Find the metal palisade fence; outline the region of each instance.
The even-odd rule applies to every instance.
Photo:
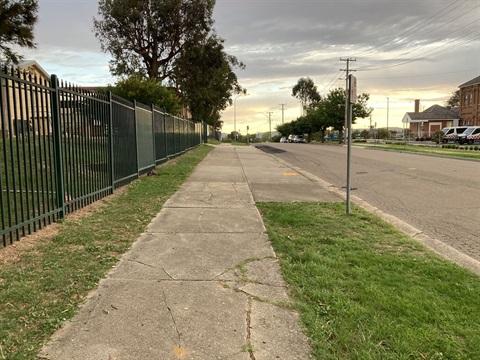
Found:
[[[4,67],[0,72],[0,184],[1,232],[3,247],[47,225],[112,193],[117,188],[127,184],[153,169],[158,165],[199,145],[206,140],[206,125],[202,122],[195,122],[167,114],[159,109],[113,96],[108,92],[89,90],[60,82],[54,74],[48,79],[30,73]]]

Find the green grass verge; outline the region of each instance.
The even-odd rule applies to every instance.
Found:
[[[400,151],[432,155],[453,157],[460,158],[475,159],[480,160],[480,151],[470,150],[462,148],[456,149],[452,149],[442,148],[440,144],[438,147],[426,146],[401,145],[385,144],[361,143],[353,143],[354,146],[360,147],[380,149],[390,151]],[[469,146],[465,148],[469,148]]]
[[[144,177],[129,185],[127,191],[104,200],[105,204],[93,211],[79,218],[67,219],[58,226],[58,234],[48,241],[42,242],[25,250],[18,261],[2,263],[0,269],[0,359],[34,359],[42,345],[63,322],[73,317],[84,298],[116,263],[143,231],[164,204],[189,176],[195,167],[213,148],[209,146],[202,145],[188,153],[158,168],[157,175]]]
[[[351,216],[346,216],[344,204],[280,203],[259,203],[258,206],[264,219],[268,233],[281,264],[284,277],[288,283],[296,307],[299,311],[313,348],[314,359],[480,359],[480,284],[479,277],[437,256],[377,217],[355,207]]]

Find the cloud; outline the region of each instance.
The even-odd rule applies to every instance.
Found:
[[[354,57],[358,60],[350,65],[355,69],[360,91],[371,94],[371,106],[375,107],[372,117],[374,122],[382,123],[386,116],[386,97],[390,98],[390,122],[400,121],[406,111],[412,111],[412,101],[418,97],[426,107],[443,101],[461,84],[480,74],[480,5],[478,0],[300,0],[217,0],[214,12],[215,28],[219,36],[225,39],[226,51],[246,63],[246,70],[237,72],[239,80],[248,90],[250,95],[237,101],[236,117],[239,124],[254,124],[262,131],[268,128],[268,122],[260,112],[273,111],[273,119],[281,119],[280,103],[287,103],[286,122],[300,115],[300,107],[297,100],[291,96],[291,89],[300,77],[309,76],[315,81],[321,94],[334,88],[344,86],[345,64],[339,58]],[[37,51],[25,52],[29,58],[34,58],[49,72],[80,85],[105,85],[115,81],[108,72],[109,55],[101,52],[99,43],[92,31],[94,17],[98,17],[98,0],[39,0],[39,20],[36,30]],[[233,107],[229,107],[223,114],[226,132],[232,129]]]

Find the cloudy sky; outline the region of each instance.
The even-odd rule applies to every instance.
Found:
[[[444,103],[461,84],[480,75],[480,0],[217,0],[214,15],[216,33],[225,40],[226,50],[246,64],[246,69],[237,72],[240,84],[248,89],[248,95],[237,97],[234,105],[223,112],[224,132],[232,132],[235,119],[237,128],[244,135],[248,125],[250,133],[269,131],[269,121],[267,113],[271,113],[272,131],[282,120],[282,103],[284,122],[290,121],[301,115],[300,103],[290,94],[299,77],[311,77],[317,85],[320,94],[324,95],[334,88],[345,86],[345,62],[339,59],[355,58],[350,64],[357,78],[358,91],[370,94],[369,106],[373,108],[371,124],[386,128],[388,112],[389,127],[402,127],[401,120],[406,111],[413,111],[414,99],[420,99],[422,108]],[[103,85],[115,83],[108,70],[109,55],[101,52],[99,43],[92,32],[92,19],[97,16],[98,1],[92,0],[39,0],[39,19],[36,29],[37,50],[25,53],[26,59],[35,59],[49,74],[57,74],[61,79],[81,85]],[[357,128],[370,126],[370,119],[357,120]]]

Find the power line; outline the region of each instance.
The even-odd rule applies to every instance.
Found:
[[[478,35],[459,43],[458,43],[452,46],[447,49],[440,49],[459,39],[457,38],[453,39],[442,45],[436,48],[418,55],[420,56],[424,55],[437,51],[436,56],[437,55],[444,52],[449,51],[463,45],[480,38],[480,35]],[[412,62],[421,60],[425,58],[426,57],[418,57],[413,59],[407,60],[402,62],[379,68],[374,69],[370,69],[360,70],[363,71],[375,71],[387,69],[407,64]],[[468,34],[469,35],[472,33],[477,31],[476,29]]]
[[[379,45],[366,50],[358,54],[357,53],[357,57],[367,54],[372,53],[376,49],[380,49],[388,45],[394,40],[394,43],[399,41],[398,38],[423,25],[428,25],[434,21],[444,16],[445,14],[438,17],[436,16],[447,10],[461,0],[457,0],[449,5],[423,21],[411,27],[405,31],[394,37],[393,40],[389,40]],[[462,3],[457,5],[455,9],[464,4],[468,0],[464,0]],[[420,31],[416,29],[412,34],[418,31]],[[427,21],[432,20],[429,22]]]
[[[463,34],[456,38],[436,48],[420,54],[419,55],[425,54],[436,50],[450,43],[450,42],[458,40],[475,32],[479,30],[477,29],[473,29],[475,30],[468,32],[470,33]],[[380,64],[388,62],[388,61],[401,56],[409,54],[419,49],[417,47],[416,49],[410,50],[397,55],[396,57],[391,57],[386,59],[380,60]],[[464,26],[449,34],[451,35],[471,25],[476,22],[478,22],[478,20],[476,20]],[[387,66],[384,68],[388,68],[404,64],[404,62],[401,62],[397,64],[399,65],[393,65]],[[434,43],[441,41],[443,37],[435,39],[431,42]],[[360,71],[371,71],[373,70],[362,68],[357,69]],[[411,61],[409,62],[414,61],[416,60],[410,60]],[[378,65],[376,66],[380,66],[382,65]]]

